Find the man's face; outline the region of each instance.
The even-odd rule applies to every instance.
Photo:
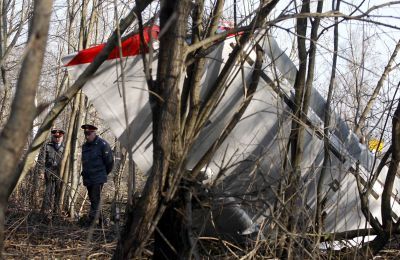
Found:
[[[58,143],[58,144],[62,142],[63,138],[63,136],[61,135],[52,135],[53,142]]]
[[[84,132],[85,138],[87,142],[93,142],[94,138],[95,140],[96,135],[96,131],[90,130],[85,130]]]

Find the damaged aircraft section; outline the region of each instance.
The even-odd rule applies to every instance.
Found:
[[[187,159],[187,170],[193,169],[210,147],[219,137],[234,113],[238,110],[246,96],[245,86],[250,84],[255,57],[254,46],[259,43],[265,54],[262,75],[253,99],[239,122],[214,155],[204,171],[207,178],[203,183],[204,192],[213,197],[212,210],[195,209],[195,223],[203,223],[205,219],[208,225],[199,227],[206,235],[221,234],[228,239],[241,240],[252,233],[257,233],[262,225],[264,235],[269,234],[268,228],[273,222],[275,205],[281,180],[285,174],[283,168],[291,125],[294,92],[293,87],[297,70],[295,65],[279,47],[274,38],[265,35],[265,31],[258,31],[251,43],[244,48],[244,56],[248,55],[246,61],[242,65],[238,63],[231,73],[225,92],[194,145]],[[151,169],[153,156],[152,137],[152,118],[145,76],[143,71],[142,58],[139,54],[139,35],[134,35],[123,43],[124,56],[121,60],[115,55],[109,58],[83,88],[84,92],[121,143],[128,149],[132,150],[135,163],[145,173]],[[324,197],[324,232],[339,232],[369,227],[361,211],[358,190],[354,174],[360,174],[364,186],[369,181],[371,172],[379,163],[341,118],[332,113],[332,124],[329,138],[330,162],[328,173],[323,181]],[[304,154],[301,167],[302,171],[302,178],[298,196],[302,197],[302,207],[308,211],[303,213],[302,220],[306,226],[313,222],[316,208],[316,189],[323,161],[324,142],[323,137],[323,122],[326,100],[313,88],[307,120]],[[202,81],[201,96],[206,97],[236,42],[235,37],[230,37],[217,45],[208,55]],[[98,46],[66,57],[64,61],[72,81],[76,79],[102,47]],[[385,167],[373,186],[369,202],[370,209],[375,218],[380,219],[381,202],[380,198],[387,170]],[[129,127],[126,126],[119,62],[123,62]],[[393,217],[397,220],[400,210],[399,199],[393,193]],[[157,37],[158,27],[153,27],[151,33],[146,33],[146,42]],[[157,51],[151,65],[155,73],[157,66]],[[400,187],[399,180],[396,176],[395,187]],[[273,67],[278,71],[276,76]],[[153,46],[157,45],[155,39]]]

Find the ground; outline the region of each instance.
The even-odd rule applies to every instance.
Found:
[[[40,212],[40,208],[43,192],[44,182],[40,177],[36,188],[31,186],[33,182],[29,175],[25,184],[24,182],[17,191],[11,196],[6,214],[5,235],[5,240],[3,256],[6,259],[111,259],[112,255],[117,243],[118,235],[122,225],[122,220],[119,224],[110,220],[111,214],[111,204],[115,195],[115,185],[112,177],[109,177],[108,183],[104,186],[102,194],[104,202],[102,207],[104,215],[107,220],[107,226],[91,228],[83,227],[81,219],[86,217],[89,207],[89,203],[87,197],[85,198],[86,188],[82,185],[80,186],[76,209],[75,216],[71,218],[63,214],[44,214]],[[126,183],[118,192],[120,198],[118,202],[123,213],[123,197],[126,197]]]
[[[98,228],[91,230],[86,228],[82,228],[75,223],[61,217],[56,218],[50,221],[41,214],[33,211],[29,212],[9,212],[6,225],[4,258],[9,259],[79,259],[83,258],[87,259],[110,259],[116,243],[116,233],[112,227],[102,229]]]
[[[120,223],[110,221],[107,226],[92,228],[83,227],[80,218],[86,214],[88,209],[88,202],[82,199],[78,200],[78,209],[83,204],[81,215],[71,218],[65,215],[45,215],[40,212],[40,192],[31,194],[32,190],[26,189],[11,197],[6,215],[5,234],[5,243],[3,255],[5,259],[111,259],[118,239],[119,233],[122,228],[123,214]],[[216,238],[202,238],[198,244],[202,259],[274,259],[264,253],[269,251],[259,252],[253,252],[253,248],[242,248]],[[381,253],[373,259],[400,259],[400,237],[395,237]],[[111,201],[113,200],[114,188],[113,182],[109,181],[103,191],[104,204],[103,209],[106,218],[110,218],[111,208]],[[151,241],[141,260],[151,258]],[[321,252],[320,259],[328,259],[328,252]],[[81,186],[80,194],[85,194],[85,189]],[[123,213],[123,198],[119,206]],[[342,253],[337,259],[346,259]],[[121,193],[126,196],[126,189]],[[359,259],[352,256],[351,259]]]
[[[55,216],[50,220],[38,211],[32,210],[27,211],[17,207],[10,207],[7,216],[5,236],[5,247],[3,255],[5,259],[111,259],[114,250],[116,246],[118,234],[120,227],[114,223],[106,227],[101,228],[97,227],[93,229],[81,227],[78,222],[63,216]],[[208,254],[203,254],[201,259],[240,259],[244,256],[250,254],[248,249],[244,251],[232,245],[228,254],[221,254],[221,246],[217,239],[213,239],[211,243],[207,243],[208,247]],[[397,237],[379,256],[374,257],[374,259],[400,259],[400,242]],[[242,259],[274,259],[256,253],[253,257]],[[151,258],[151,251],[147,250],[143,259]],[[327,254],[322,254],[321,259],[327,258]],[[342,255],[336,259],[348,259]],[[224,244],[225,250],[230,245]]]

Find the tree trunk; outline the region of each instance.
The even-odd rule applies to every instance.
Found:
[[[369,210],[368,204],[368,199],[372,185],[368,186],[365,192],[362,191],[358,173],[355,175],[360,196],[361,202],[361,209],[366,219],[367,219],[377,235],[374,240],[366,244],[363,248],[363,253],[369,256],[370,254],[375,255],[384,247],[392,236],[398,229],[400,225],[400,219],[395,223],[392,217],[392,197],[395,179],[396,175],[397,175],[400,161],[400,107],[399,103],[393,116],[392,125],[392,145],[386,153],[390,152],[392,156],[386,176],[381,199],[381,208],[382,224],[375,218]],[[383,160],[386,161],[388,155],[386,154]],[[390,107],[393,106],[394,101],[393,99]],[[399,87],[400,83],[396,86]],[[380,169],[381,165],[377,168]],[[379,172],[375,173],[379,175]]]
[[[191,219],[192,219],[191,210],[191,193],[188,188],[190,188],[183,185],[177,192],[177,198],[168,205],[157,226],[155,233],[154,252],[153,259],[183,259],[181,260],[191,259],[194,253],[194,248]]]
[[[174,196],[177,184],[172,182],[180,178],[182,161],[178,132],[178,128],[180,124],[179,111],[180,104],[179,97],[179,86],[183,65],[187,21],[190,5],[189,1],[171,2],[162,2],[160,17],[160,28],[166,32],[160,40],[159,62],[157,76],[158,81],[154,85],[154,89],[149,89],[159,95],[162,100],[150,94],[150,101],[153,113],[153,166],[141,198],[135,209],[135,215],[129,214],[124,231],[118,243],[113,259],[128,259],[133,256],[139,257],[146,242],[153,232],[165,209],[165,204]]]
[[[289,175],[287,178],[287,187],[285,192],[285,201],[286,205],[285,214],[286,215],[285,220],[289,233],[286,240],[285,250],[283,252],[283,257],[291,259],[295,256],[293,251],[295,246],[294,239],[291,235],[297,233],[298,224],[297,224],[300,212],[302,202],[300,196],[299,186],[301,175],[301,164],[303,156],[304,136],[304,126],[301,122],[304,117],[304,92],[306,92],[307,53],[306,46],[307,18],[297,18],[297,39],[299,62],[299,69],[297,73],[294,87],[295,89],[295,111],[293,111],[294,116],[292,120],[292,125],[289,140],[290,140],[291,164],[291,170],[287,171]],[[307,0],[302,1],[301,13],[309,13],[309,1]]]
[[[395,48],[377,84],[374,90],[372,95],[368,101],[358,121],[355,125],[354,131],[361,139],[362,135],[362,130],[365,124],[368,115],[372,109],[373,105],[374,105],[378,95],[383,86],[383,84],[388,76],[388,74],[392,71],[393,67],[393,63],[395,62],[397,55],[400,49],[400,39],[397,43]]]
[[[0,112],[0,126],[4,125],[3,124],[3,119],[7,118],[6,117],[6,112],[7,114],[6,108],[9,101],[9,97],[10,87],[7,80],[6,75],[6,71],[4,67],[2,66],[0,67],[2,80],[4,88],[4,92],[3,97],[1,101]]]
[[[14,181],[19,177],[13,174],[17,167],[17,163],[20,159],[22,155],[24,146],[26,145],[26,138],[29,134],[32,128],[33,121],[36,115],[35,98],[47,42],[49,24],[52,7],[52,0],[39,0],[34,2],[34,7],[28,41],[25,54],[17,84],[15,96],[12,104],[10,116],[0,135],[0,167],[1,171],[0,176],[0,185],[2,188],[0,192],[0,251],[3,247],[4,219],[4,215],[10,190],[12,190]]]
[[[179,80],[184,69],[183,58],[185,60],[183,46],[185,45],[187,18],[189,6],[186,0],[178,3],[162,2],[160,19],[162,35],[160,39],[160,46],[158,66],[157,81],[149,83],[149,90],[159,96],[150,95],[150,102],[153,114],[153,166],[140,200],[134,209],[134,213],[127,216],[126,228],[119,241],[113,259],[128,259],[132,257],[140,257],[143,247],[155,229],[157,224],[167,207],[175,196],[183,175],[184,161],[187,151],[196,138],[196,134],[184,132],[188,129],[180,129],[181,125],[185,125],[185,121],[182,117],[186,115],[179,113],[182,109],[181,105],[188,100],[179,101]],[[252,31],[245,31],[240,38],[240,43],[234,49],[212,88],[212,92],[205,99],[195,119],[196,125],[186,122],[193,131],[199,131],[208,119],[213,107],[217,104],[228,77],[242,51],[243,46],[251,39]],[[260,15],[257,15],[251,23],[251,28],[257,28],[263,25],[266,17],[278,1],[262,1],[260,9]],[[196,95],[194,91],[191,101],[195,101]],[[169,213],[164,219],[169,219],[173,213]],[[177,255],[184,255],[187,253],[177,252]],[[182,134],[188,134],[185,138]],[[231,125],[226,127],[230,129]]]
[[[7,22],[6,9],[3,0],[0,0],[0,9],[1,13],[0,22],[0,56],[1,60],[4,60],[4,54],[6,46],[8,39],[7,40],[6,24],[3,22]],[[1,102],[0,111],[0,126],[4,125],[3,124],[3,118],[5,118],[5,110],[7,102],[8,102],[10,89],[6,75],[6,71],[4,66],[2,65],[0,66],[1,74],[1,78],[3,85],[4,91],[3,98]]]
[[[75,204],[77,197],[77,191],[79,182],[80,174],[80,170],[78,166],[80,166],[78,159],[78,144],[79,140],[78,137],[80,136],[79,131],[80,127],[83,122],[83,115],[85,108],[85,100],[86,98],[82,92],[83,91],[79,91],[77,97],[75,97],[79,99],[79,107],[75,118],[74,119],[75,122],[72,135],[71,136],[71,144],[70,165],[70,169],[71,173],[70,180],[71,186],[70,199],[68,207],[72,218],[75,214]]]
[[[337,17],[335,17],[334,35],[334,44],[333,59],[331,71],[331,76],[328,91],[327,99],[325,108],[324,119],[324,158],[323,163],[317,185],[317,196],[315,222],[316,230],[319,236],[322,233],[324,225],[323,221],[322,214],[324,208],[323,201],[324,200],[323,185],[328,173],[327,169],[330,168],[330,161],[331,163],[329,148],[329,137],[331,128],[330,123],[331,125],[330,119],[332,111],[331,106],[333,91],[336,79],[336,68],[338,53],[337,55],[338,47],[338,36],[339,38],[338,29],[339,26]],[[340,4],[340,0],[337,0],[335,10],[339,12]],[[317,235],[316,243],[315,247],[318,247],[320,238]]]
[[[66,192],[67,185],[70,178],[69,174],[71,174],[70,170],[68,166],[68,162],[70,157],[71,146],[71,142],[75,120],[75,118],[77,111],[77,107],[79,104],[79,96],[75,96],[70,119],[68,126],[67,133],[64,143],[65,147],[60,169],[60,177],[62,181],[61,186],[61,190],[57,191],[59,194],[58,196],[59,200],[57,201],[58,209],[59,210],[64,210],[64,204]]]

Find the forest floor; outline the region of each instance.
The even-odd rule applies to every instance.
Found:
[[[47,215],[40,212],[41,198],[42,191],[44,184],[38,183],[39,189],[21,189],[20,195],[15,195],[10,198],[5,221],[5,238],[3,256],[6,259],[111,259],[116,246],[119,234],[122,224],[118,224],[110,221],[111,211],[111,204],[114,194],[114,186],[110,180],[105,186],[102,193],[104,204],[102,207],[104,218],[107,219],[108,224],[101,227],[96,226],[92,228],[84,227],[82,219],[86,217],[89,206],[88,198],[84,196],[86,189],[82,186],[79,191],[77,203],[77,209],[82,208],[79,217],[71,218],[65,215]]]
[[[5,244],[3,256],[6,259],[109,259],[111,258],[117,242],[118,232],[116,225],[110,225],[106,227],[97,227],[93,228],[83,227],[76,221],[72,221],[68,218],[61,216],[54,216],[50,219],[39,212],[9,209],[6,219],[5,232]]]
[[[75,219],[62,215],[48,216],[40,212],[40,195],[28,190],[19,196],[25,199],[20,200],[17,196],[10,199],[8,209],[6,213],[5,238],[3,255],[4,259],[111,259],[116,246],[120,231],[122,227],[123,213],[119,224],[110,221],[107,226],[91,228],[84,227],[79,219]],[[243,259],[274,259],[264,253],[256,253],[249,258],[244,257],[251,249],[242,249],[234,245],[229,246],[229,243],[223,243],[218,239],[199,242],[204,253],[202,259]],[[373,259],[400,259],[400,236],[395,238]],[[113,198],[112,184],[106,184],[103,195],[105,202],[103,206],[104,217],[110,219],[111,205]],[[83,205],[81,215],[85,217],[89,204],[86,199],[81,199],[77,205]],[[328,252],[321,252],[320,259],[330,259]],[[143,259],[151,258],[151,250],[145,250]],[[348,259],[340,255],[335,259]],[[361,259],[352,257],[350,259]],[[80,193],[84,194],[84,190]]]
[[[80,185],[75,208],[78,212],[74,218],[63,215],[46,215],[40,212],[40,208],[45,186],[43,176],[37,178],[32,172],[19,187],[18,191],[11,196],[6,214],[4,235],[5,239],[4,244],[3,259],[10,259],[111,259],[117,243],[124,219],[125,199],[127,195],[127,173],[120,180],[110,178],[103,188],[102,195],[103,202],[102,210],[106,225],[92,228],[84,227],[82,220],[86,217],[90,204],[88,200],[85,187]],[[111,205],[115,202],[119,205],[120,217],[119,223],[110,221],[112,213],[116,211]],[[143,187],[145,179],[140,174],[137,178],[137,188],[140,192]],[[115,181],[122,183],[116,191]],[[150,256],[151,252],[146,250],[143,255]]]
[[[5,232],[5,243],[3,255],[4,259],[111,259],[117,242],[118,234],[120,228],[117,224],[112,223],[106,227],[101,227],[92,228],[82,227],[79,222],[63,216],[53,216],[51,219],[39,212],[31,210],[27,211],[16,207],[13,207],[8,210],[6,219]],[[395,238],[379,255],[372,259],[400,259],[400,238]],[[236,256],[231,254],[217,254],[213,256],[205,256],[205,259],[238,259],[245,254],[238,254]],[[322,253],[319,259],[350,259],[343,256],[336,257],[328,257],[328,254]],[[247,259],[275,259],[257,254],[252,258]],[[151,253],[148,249],[142,259],[151,258]],[[355,258],[351,257],[351,259],[361,259]]]

